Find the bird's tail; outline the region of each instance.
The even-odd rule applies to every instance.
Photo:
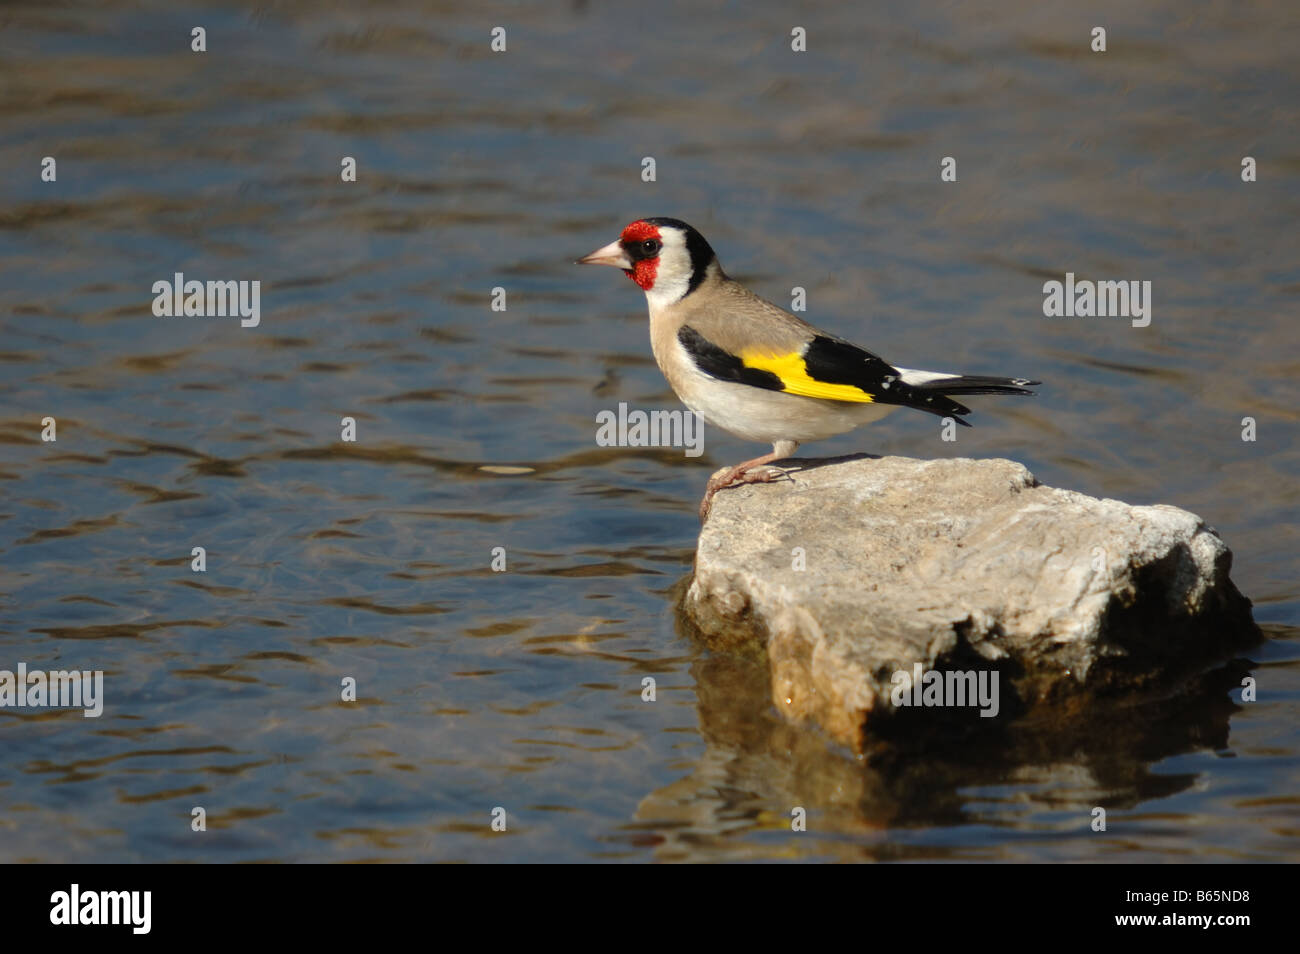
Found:
[[[1019,378],[1008,378],[988,376],[961,375],[961,376],[943,378],[912,385],[915,390],[940,392],[945,395],[1010,394],[1018,394],[1031,395],[1035,393],[1028,388],[1042,383],[1038,381]]]

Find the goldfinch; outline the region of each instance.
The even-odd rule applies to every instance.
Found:
[[[773,452],[742,462],[710,479],[700,506],[700,519],[706,521],[714,494],[724,488],[746,483],[769,482],[785,475],[763,466],[790,457],[801,443],[829,437],[879,419],[902,405],[962,421],[970,411],[950,395],[1035,393],[1026,389],[1039,381],[915,370],[896,366],[844,340],[828,334],[763,299],[725,275],[711,246],[698,231],[679,219],[658,217],[631,222],[616,240],[576,262],[618,267],[644,291],[649,309],[651,343],[656,362],[679,399],[702,420],[747,440],[772,443]]]

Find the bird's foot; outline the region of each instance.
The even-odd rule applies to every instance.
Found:
[[[711,510],[713,498],[721,489],[748,484],[775,482],[782,479],[795,480],[790,472],[780,467],[766,466],[759,462],[746,462],[726,470],[709,480],[699,510],[699,516],[702,524],[706,522]]]

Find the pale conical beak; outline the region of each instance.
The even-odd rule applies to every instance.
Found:
[[[617,240],[577,260],[576,264],[591,264],[615,266],[624,269],[632,269],[633,265],[621,245]]]

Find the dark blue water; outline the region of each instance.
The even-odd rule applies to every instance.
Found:
[[[1300,504],[1297,417],[1300,12],[1288,5],[1003,3],[797,12],[774,3],[330,8],[306,4],[6,5],[0,43],[0,668],[103,670],[105,712],[0,707],[0,859],[41,861],[866,859],[1177,860],[1295,859],[1300,838]],[[984,402],[955,445],[915,414],[814,446],[810,452],[1014,458],[1050,485],[1200,513],[1235,550],[1234,577],[1273,639],[1180,698],[1097,726],[1068,744],[1023,735],[987,759],[944,753],[905,768],[868,767],[772,712],[759,665],[707,653],[677,627],[672,589],[689,571],[698,525],[693,511],[709,472],[763,450],[708,430],[705,455],[597,446],[595,415],[606,408],[678,406],[650,357],[642,295],[616,273],[570,265],[644,215],[681,216],[706,234],[730,273],[779,303],[806,287],[809,319],[907,366],[1035,376],[1046,384],[1033,402]],[[1153,282],[1153,322],[1044,318],[1042,284],[1065,273]],[[179,271],[194,279],[261,281],[261,320],[154,317],[152,284]],[[1241,672],[1259,680],[1259,702],[1240,702]],[[1109,28],[1106,54],[1087,49],[1096,24]],[[942,157],[958,159],[958,182],[939,182]],[[207,53],[190,52],[192,26],[206,26]],[[793,806],[808,809],[809,831],[790,832]],[[1258,159],[1258,182],[1240,181],[1244,155]],[[1107,833],[1089,829],[1095,805],[1109,810]],[[807,53],[790,51],[792,27],[807,29]],[[357,182],[340,181],[342,157],[357,159]],[[43,156],[56,157],[57,181],[40,181]],[[507,28],[506,52],[488,48],[496,25]],[[57,442],[41,441],[44,417],[57,419]],[[206,548],[206,573],[190,570],[195,546]]]

